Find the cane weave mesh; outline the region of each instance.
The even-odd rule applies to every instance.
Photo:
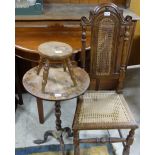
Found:
[[[76,129],[89,129],[116,128],[130,128],[136,126],[135,120],[134,119],[123,96],[118,94],[113,91],[96,91],[92,92],[87,92],[83,97],[83,101],[78,103],[77,110],[75,117],[73,128]]]
[[[114,35],[114,30],[115,26],[114,21],[108,18],[104,18],[99,22],[98,33],[98,41],[97,45],[96,68],[96,75],[102,76],[103,75],[109,75],[110,73],[111,65],[112,57],[111,59],[112,54],[113,40]]]

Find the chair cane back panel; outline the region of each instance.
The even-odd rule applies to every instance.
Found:
[[[101,19],[101,21],[99,17],[98,21],[99,19],[98,28],[96,25],[92,25],[94,26],[92,27],[97,29],[93,31],[98,31],[93,34],[92,35],[92,41],[94,44],[94,38],[97,38],[95,46],[91,46],[93,47],[92,49],[93,55],[91,61],[92,66],[91,67],[91,72],[96,75],[99,76],[109,75],[111,72],[112,66],[113,64],[112,59],[113,53],[114,55],[113,45],[115,42],[116,38],[114,38],[115,36],[113,35],[116,30],[115,29],[115,24],[113,21],[113,20],[106,18]]]
[[[117,56],[119,53],[118,49],[119,43],[120,34],[121,18],[118,13],[114,10],[108,9],[108,6],[106,10],[105,8],[101,9],[96,8],[96,10],[92,13],[91,26],[91,33],[92,31],[91,40],[91,61],[90,70],[91,74],[98,76],[105,76],[113,74],[119,72],[119,70],[116,71],[115,68],[119,68],[120,62],[116,64],[116,58],[119,56]]]
[[[123,16],[123,12],[119,10],[117,6],[111,3],[112,4],[102,4],[98,6],[92,11],[90,11],[90,15],[88,20],[85,16],[81,18],[82,32],[82,58],[81,58],[84,69],[86,66],[90,66],[88,71],[90,75],[91,79],[101,80],[110,78],[108,79],[114,80],[118,82],[123,82],[127,61],[127,59],[129,51],[129,43],[131,36],[129,32],[132,24],[132,17],[128,16],[125,19]],[[90,61],[88,62],[84,62],[89,59],[85,57],[87,57],[85,50],[86,46],[86,37],[87,27],[90,27],[91,32],[90,51]],[[121,85],[119,88],[123,87]]]

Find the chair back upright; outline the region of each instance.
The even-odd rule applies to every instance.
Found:
[[[113,79],[117,80],[117,88],[116,88],[118,91],[122,89],[125,75],[126,66],[128,58],[129,48],[130,26],[132,23],[132,17],[129,16],[123,17],[123,12],[120,10],[118,8],[115,4],[111,3],[106,3],[100,5],[96,7],[95,8],[94,10],[90,11],[89,19],[88,20],[85,16],[81,18],[82,33],[82,50],[81,57],[82,67],[86,69],[86,63],[89,67],[89,72],[90,76],[92,79],[96,79],[96,89],[99,89],[100,84],[100,80],[105,79]],[[90,57],[89,62],[86,62],[86,36],[87,27],[90,27],[89,28],[91,32],[90,53]]]

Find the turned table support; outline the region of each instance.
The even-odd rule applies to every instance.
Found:
[[[39,121],[42,125],[44,122],[44,115],[43,104],[43,100],[37,97],[36,99],[37,101],[37,105],[39,118]]]
[[[72,133],[70,128],[68,127],[62,128],[61,125],[61,108],[60,101],[56,101],[55,104],[55,112],[56,122],[55,120],[56,124],[56,130],[50,130],[46,131],[44,135],[44,139],[42,140],[35,140],[34,143],[37,144],[41,144],[46,142],[48,138],[48,136],[52,136],[52,137],[57,139],[60,142],[62,154],[65,155],[65,147],[63,137],[63,133],[67,133],[68,138],[69,137],[72,137],[73,135],[73,133]]]

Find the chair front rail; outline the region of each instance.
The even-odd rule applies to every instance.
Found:
[[[101,138],[93,138],[83,139],[79,139],[79,142],[82,143],[103,143],[101,144],[108,143],[115,143],[122,142],[126,142],[126,139],[125,138],[111,137],[103,137]]]

